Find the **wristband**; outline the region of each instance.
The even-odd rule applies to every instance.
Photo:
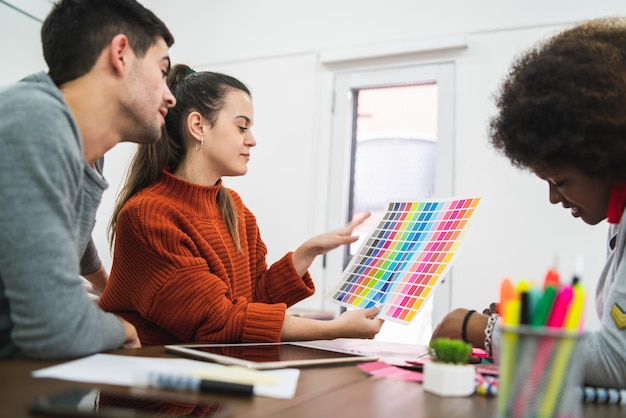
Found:
[[[467,326],[469,319],[472,315],[472,314],[476,312],[475,310],[469,310],[465,315],[462,323],[461,334],[461,338],[463,342],[468,343],[470,342],[467,339]]]
[[[485,332],[484,348],[489,358],[492,358],[492,336],[494,328],[498,318],[498,314],[494,313],[489,316],[487,325],[484,332]]]

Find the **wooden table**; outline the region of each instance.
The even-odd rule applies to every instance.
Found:
[[[459,398],[443,398],[424,392],[420,384],[385,378],[371,377],[352,364],[347,366],[302,368],[295,397],[287,400],[264,397],[241,397],[229,395],[175,393],[177,398],[194,402],[198,400],[228,402],[233,417],[314,418],[358,418],[446,417],[495,417],[497,399],[477,395]],[[0,417],[15,418],[32,417],[27,406],[36,396],[54,392],[65,388],[78,387],[86,388],[95,386],[128,393],[129,388],[103,385],[98,385],[31,377],[31,371],[63,362],[22,360],[0,360]],[[626,406],[585,404],[583,408],[583,417],[622,417],[626,415]],[[116,354],[158,357],[173,357],[161,347],[147,347],[136,350],[119,350],[111,353]],[[151,389],[147,393],[172,396],[172,392],[162,392]]]

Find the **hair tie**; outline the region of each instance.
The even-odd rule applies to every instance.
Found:
[[[196,72],[194,69],[190,68],[186,70],[185,74],[186,76],[192,74]]]

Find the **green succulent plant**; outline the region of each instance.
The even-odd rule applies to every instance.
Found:
[[[472,351],[472,347],[471,345],[460,340],[456,340],[444,338],[440,338],[431,341],[429,348],[430,354],[434,361],[442,363],[461,364],[467,364]]]

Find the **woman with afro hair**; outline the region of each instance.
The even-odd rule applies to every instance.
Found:
[[[598,280],[594,303],[601,323],[598,330],[587,333],[581,344],[584,383],[591,385],[626,388],[626,357],[623,349],[626,345],[626,219],[624,212],[626,205],[626,18],[610,18],[588,21],[560,33],[528,51],[515,61],[501,87],[496,98],[497,114],[490,122],[490,141],[492,146],[507,157],[515,167],[531,171],[548,184],[550,202],[570,210],[571,215],[590,225],[595,225],[607,219],[609,225],[607,260]],[[493,353],[494,360],[498,362],[500,333],[495,314],[483,314],[460,308],[449,313],[435,329],[432,339],[444,337],[462,339]]]

